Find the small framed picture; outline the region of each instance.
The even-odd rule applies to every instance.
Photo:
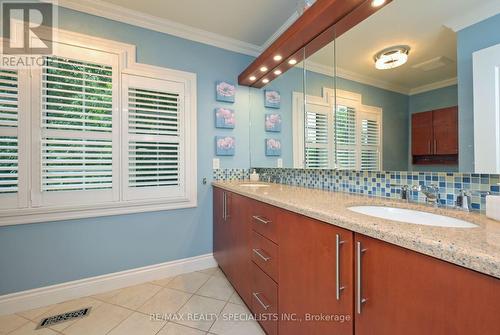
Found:
[[[265,99],[264,106],[270,108],[275,108],[279,109],[280,107],[281,98],[280,96],[280,92],[275,90],[264,90]]]
[[[265,130],[268,132],[281,132],[282,124],[282,118],[280,114],[272,113],[268,114],[265,114]]]
[[[217,81],[216,84],[216,100],[218,101],[234,103],[235,102],[236,86],[232,83],[225,81]]]
[[[281,141],[282,140],[270,138],[272,139],[265,139],[265,152],[266,156],[281,156]]]
[[[235,141],[235,137],[231,136],[216,136],[215,139],[216,155],[219,156],[234,156],[235,154],[235,147],[236,143]]]
[[[235,127],[235,112],[233,109],[220,107],[219,108],[215,108],[214,112],[215,114],[215,128],[234,129]]]

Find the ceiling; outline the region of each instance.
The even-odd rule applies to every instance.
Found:
[[[248,43],[261,46],[296,12],[298,0],[234,0],[230,1],[224,0],[168,0],[164,1],[156,0],[102,0],[105,2],[120,6],[160,18],[169,20]]]
[[[456,31],[500,12],[500,0],[395,0],[380,11],[346,33],[336,41],[337,73],[341,76],[396,91],[408,93],[428,90],[440,85],[456,82],[456,35],[454,31],[445,27],[450,26]],[[246,54],[256,56],[296,19],[299,0],[183,0],[179,1],[169,0],[59,0],[59,5],[122,21]],[[405,44],[411,47],[409,62],[400,68],[382,71],[374,69],[373,56],[379,51],[389,46]],[[308,59],[308,65],[314,64],[316,71],[332,73],[333,61],[333,46],[329,45]],[[411,67],[439,57],[446,57],[446,66],[427,72]]]
[[[340,76],[344,73],[354,77],[358,76],[376,82],[383,82],[402,91],[412,91],[424,86],[445,81],[449,84],[457,76],[456,33],[444,25],[464,13],[472,11],[477,5],[486,0],[396,0],[336,40],[336,49],[338,72]],[[381,50],[394,45],[409,45],[411,49],[408,63],[398,68],[390,70],[377,70],[374,66],[373,56]],[[329,67],[333,67],[333,43],[318,52],[307,60]],[[438,58],[445,57],[445,66],[426,72],[412,66]]]

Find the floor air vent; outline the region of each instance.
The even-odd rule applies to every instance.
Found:
[[[38,329],[48,327],[68,321],[76,319],[85,317],[86,316],[90,313],[91,307],[87,307],[79,310],[63,313],[58,315],[52,316],[42,319],[40,323],[37,327],[36,329]]]

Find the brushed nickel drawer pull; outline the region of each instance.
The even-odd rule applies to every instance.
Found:
[[[345,287],[341,285],[341,279],[340,260],[340,250],[341,245],[345,243],[345,241],[342,241],[340,235],[336,233],[336,300],[339,301],[340,297],[341,291],[345,289]]]
[[[266,256],[263,254],[262,254],[260,249],[252,249],[255,254],[261,258],[264,262],[267,262],[272,259],[270,258],[272,257]]]
[[[262,307],[264,310],[268,310],[271,306],[272,305],[266,304],[264,303],[259,296],[260,296],[260,293],[259,293],[253,292],[255,293],[252,293],[255,298]]]
[[[272,221],[260,216],[259,216],[256,215],[251,217],[260,223],[264,224],[268,224],[272,222]]]
[[[362,248],[361,242],[357,242],[356,245],[357,253],[356,251],[357,281],[357,285],[356,290],[357,288],[357,293],[356,297],[357,302],[356,306],[357,314],[361,314],[362,312],[362,305],[368,300],[365,298],[363,298],[362,289],[362,254],[367,250]]]

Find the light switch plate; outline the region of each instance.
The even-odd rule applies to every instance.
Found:
[[[282,158],[278,158],[277,161],[277,166],[278,168],[282,168],[283,166],[283,160]]]
[[[213,158],[213,169],[220,169],[220,159],[216,158]]]

